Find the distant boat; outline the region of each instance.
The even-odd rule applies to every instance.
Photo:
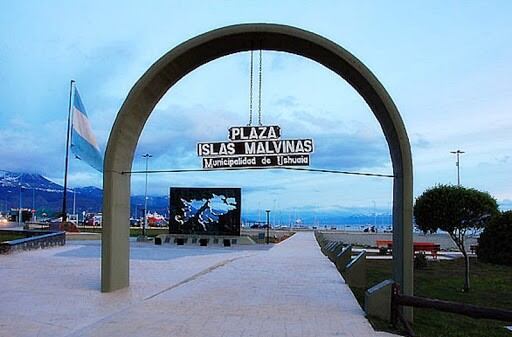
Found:
[[[293,227],[296,228],[305,228],[307,227],[303,224],[303,220],[300,218],[296,218],[296,221],[295,219]]]
[[[363,228],[363,232],[372,233],[376,233],[377,231],[377,230],[376,226],[372,225],[369,225],[365,226],[360,226]]]

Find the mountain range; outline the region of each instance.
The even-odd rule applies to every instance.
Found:
[[[49,215],[55,215],[62,210],[63,186],[51,181],[40,174],[13,172],[0,170],[0,211],[7,211],[13,208],[18,208],[21,201],[21,207],[24,208],[36,209],[38,214],[46,213]],[[92,186],[86,186],[67,190],[67,206],[68,212],[72,213],[74,200],[76,205],[76,213],[89,212],[101,212],[103,199],[103,193],[102,189]],[[162,196],[149,196],[147,204],[152,206],[151,211],[155,211],[166,214],[168,206],[168,197]],[[132,209],[135,214],[139,209],[141,215],[143,211],[144,196],[131,196]]]
[[[36,214],[40,216],[45,213],[49,216],[57,216],[62,210],[63,187],[39,174],[14,172],[0,170],[0,211],[4,212],[14,208],[18,208],[21,202],[22,208],[36,209]],[[361,214],[357,211],[351,214],[302,212],[298,214],[279,210],[271,215],[272,221],[284,225],[300,222],[306,224],[353,224],[360,225],[371,224],[382,225],[389,224],[391,217],[389,213],[371,214]],[[72,214],[74,198],[76,202],[76,213],[88,212],[94,213],[101,212],[103,200],[103,190],[94,186],[86,186],[67,190],[67,212]],[[168,214],[169,196],[148,196],[148,211],[165,215]],[[144,202],[144,196],[136,195],[131,197],[131,216],[140,218],[143,214]],[[265,221],[265,214],[256,210],[251,211],[243,210],[242,218],[246,222]]]

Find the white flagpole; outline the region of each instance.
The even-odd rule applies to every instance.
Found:
[[[69,148],[71,124],[71,111],[73,91],[73,85],[76,81],[72,80],[70,82],[70,92],[69,96],[68,115],[67,130],[66,141],[66,148],[65,165],[64,184],[63,199],[62,218],[62,222],[65,222],[67,219],[67,181],[69,161]]]

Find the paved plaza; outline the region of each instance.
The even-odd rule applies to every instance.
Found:
[[[109,293],[100,293],[100,247],[98,241],[71,243],[64,247],[20,253],[1,257],[0,280],[1,293],[0,330],[2,336],[181,336],[220,336],[393,336],[372,329],[352,294],[334,267],[320,251],[312,232],[302,232],[279,244],[272,246],[259,245],[222,248],[162,245],[158,246],[132,242],[131,247],[131,288]]]

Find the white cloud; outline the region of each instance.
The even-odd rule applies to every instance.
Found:
[[[1,86],[0,95],[0,156],[2,169],[36,171],[57,179],[62,176],[69,79],[76,79],[100,145],[104,148],[117,112],[131,87],[153,62],[176,45],[198,34],[227,24],[264,21],[291,24],[319,33],[342,45],[361,59],[386,87],[400,110],[411,139],[415,173],[415,194],[438,182],[455,182],[454,158],[448,152],[457,148],[467,152],[463,157],[463,181],[488,191],[501,200],[512,200],[510,181],[511,118],[512,96],[510,89],[512,47],[508,41],[512,31],[508,15],[510,4],[490,6],[478,2],[461,7],[443,4],[443,12],[436,5],[332,4],[327,7],[308,3],[293,7],[288,3],[261,2],[256,5],[231,3],[206,6],[198,1],[178,3],[156,2],[149,6],[91,1],[80,5],[81,25],[75,25],[77,5],[71,2],[54,5],[33,3],[30,7],[13,2],[0,11]],[[263,122],[282,125],[284,137],[313,137],[318,148],[313,157],[314,165],[341,169],[390,171],[390,162],[387,146],[380,127],[366,104],[349,84],[324,67],[302,57],[276,52],[263,52]],[[248,53],[241,53],[216,60],[195,70],[171,89],[152,114],[141,136],[134,160],[134,169],[144,166],[139,154],[149,152],[155,155],[150,164],[154,168],[200,167],[194,148],[197,141],[225,140],[228,126],[245,124],[248,120]],[[215,184],[225,182],[247,186],[251,203],[260,198],[271,200],[264,192],[266,187],[288,203],[312,204],[305,198],[311,191],[324,207],[341,203],[364,206],[371,197],[384,205],[390,197],[390,186],[374,188],[373,181],[335,184],[331,177],[262,172],[254,175],[213,173],[151,176],[152,190],[163,193],[169,184]],[[76,184],[98,185],[101,178],[83,163],[71,161],[71,177]],[[140,191],[141,177],[133,176],[134,191]]]

